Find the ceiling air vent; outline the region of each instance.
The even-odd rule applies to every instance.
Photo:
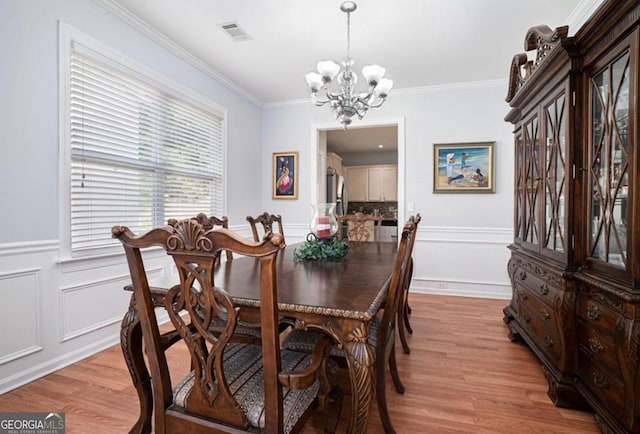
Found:
[[[235,41],[244,41],[252,39],[238,24],[237,22],[230,22],[217,25]]]

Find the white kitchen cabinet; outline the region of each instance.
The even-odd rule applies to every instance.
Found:
[[[386,166],[382,167],[373,167],[369,168],[369,173],[368,189],[369,193],[368,198],[369,201],[397,201],[397,166]]]
[[[356,166],[347,168],[346,173],[349,201],[354,201],[358,202],[369,201],[381,202],[388,201],[397,201],[397,165],[385,165],[383,166]]]
[[[340,175],[344,176],[344,172],[342,163],[342,159],[339,155],[332,152],[328,152],[330,153],[327,153],[327,168],[331,168],[335,169],[337,174]]]
[[[368,181],[369,183],[368,167],[362,166],[360,167],[350,167],[346,170],[347,186],[348,198],[350,202],[363,202],[368,200]]]

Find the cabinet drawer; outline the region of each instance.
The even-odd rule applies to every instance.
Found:
[[[616,327],[616,320],[620,315],[609,308],[588,297],[579,296],[578,300],[577,315],[588,325],[597,328],[605,334],[611,337],[611,334]]]
[[[579,352],[578,375],[581,380],[593,393],[596,398],[608,407],[613,414],[621,414],[624,408],[625,396],[625,388],[623,383],[590,357],[588,352],[583,351],[580,347]]]
[[[614,344],[610,337],[580,320],[578,322],[578,342],[580,350],[591,357],[600,365],[609,370],[609,372],[614,373],[619,371],[617,358]]]
[[[555,329],[555,314],[553,308],[541,300],[529,290],[526,288],[517,287],[520,305],[527,308],[527,309],[531,315],[537,318],[544,324],[548,324],[548,327]]]
[[[518,312],[518,323],[525,329],[527,333],[535,342],[537,347],[546,353],[555,364],[559,363],[561,352],[562,351],[561,344],[556,328],[554,314],[548,307],[541,302],[537,300],[535,296],[528,294],[526,290],[518,289],[518,295],[520,300]]]
[[[553,306],[556,295],[559,290],[556,286],[537,276],[535,273],[520,269],[516,272],[514,277],[517,285],[521,285],[525,287],[542,299],[546,303],[550,306]]]

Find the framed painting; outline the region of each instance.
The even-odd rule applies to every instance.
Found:
[[[495,193],[494,142],[472,142],[469,143],[434,144],[434,166],[433,193]]]
[[[272,195],[273,199],[298,199],[298,152],[282,152],[280,153],[273,153],[273,166]]]

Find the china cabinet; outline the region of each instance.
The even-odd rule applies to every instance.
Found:
[[[514,237],[508,269],[513,289],[512,299],[504,312],[512,340],[521,340],[528,344],[540,360],[549,385],[548,395],[556,405],[592,410],[603,432],[640,433],[640,196],[636,190],[640,183],[640,161],[638,140],[639,32],[640,1],[618,0],[604,2],[590,19],[570,38],[566,26],[552,30],[545,26],[530,28],[525,37],[525,49],[533,52],[516,55],[512,61],[507,101],[512,108],[505,119],[514,125],[515,167],[514,190]]]

